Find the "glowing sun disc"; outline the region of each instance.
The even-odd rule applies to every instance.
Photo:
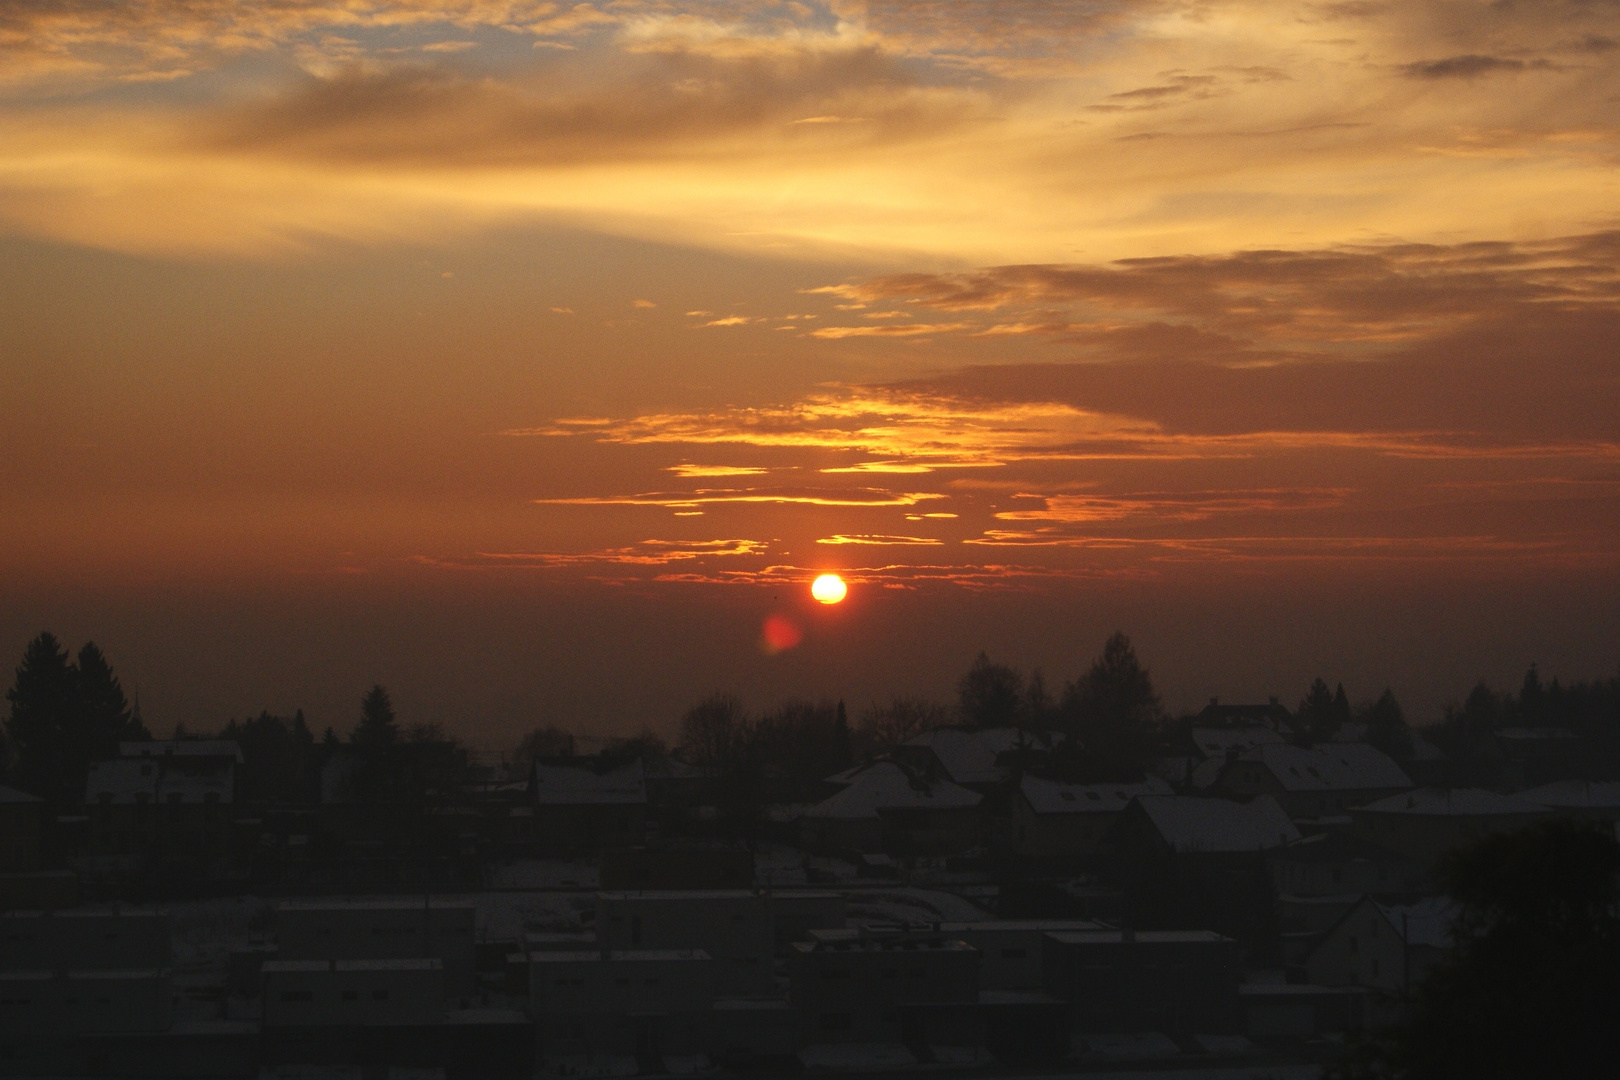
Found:
[[[848,592],[846,583],[837,574],[824,574],[817,577],[811,585],[811,594],[814,599],[823,604],[836,604],[844,600]]]

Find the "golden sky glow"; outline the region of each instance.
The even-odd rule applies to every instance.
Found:
[[[728,678],[733,645],[754,665],[804,663],[833,641],[780,597],[832,569],[856,586],[838,617],[856,621],[907,594],[933,609],[884,625],[901,638],[951,612],[973,627],[990,595],[1067,612],[1114,588],[1113,620],[1166,620],[1193,594],[1238,603],[1323,589],[1539,590],[1597,597],[1620,583],[1620,6],[1607,0],[1290,4],[1177,0],[690,0],[25,0],[0,6],[0,550],[10,605],[0,645],[61,619],[139,651],[150,630],[119,596],[189,597],[187,612],[342,580],[358,611],[421,603],[398,627],[444,624],[434,597],[504,589],[552,612],[631,595],[651,605],[573,636],[645,653],[669,603],[703,621],[740,604],[736,641],[702,638],[714,662],[682,668],[670,695]],[[206,712],[172,687],[194,631],[150,657],[157,702]],[[577,687],[566,710],[658,720],[652,698],[596,699]],[[1620,627],[1569,617],[1566,631],[1612,662]],[[422,675],[416,699],[449,714],[469,691]],[[516,691],[480,707],[514,725],[542,694]],[[248,697],[280,675],[223,656]],[[941,685],[960,655],[906,659]],[[836,664],[802,670],[807,694]],[[738,674],[774,686],[784,667]],[[312,701],[343,680],[313,676]]]

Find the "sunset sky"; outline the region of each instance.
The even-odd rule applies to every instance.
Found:
[[[721,687],[762,708],[790,695],[847,698],[854,710],[891,691],[943,697],[979,649],[1060,682],[1079,673],[1115,628],[1130,633],[1173,709],[1276,694],[1292,705],[1318,673],[1366,699],[1388,684],[1421,722],[1482,678],[1513,685],[1530,662],[1566,679],[1612,674],[1620,657],[1620,4],[1609,0],[1424,0],[1306,4],[1093,0],[547,3],[499,0],[14,0],[0,6],[0,655],[8,671],[33,632],[101,643],[157,730],[297,707],[344,730],[371,682],[388,684],[406,721],[437,720],[491,747],[542,721],[603,733],[670,727],[687,704]],[[850,599],[816,606],[807,586],[823,570],[843,573]],[[798,628],[794,648],[761,645],[771,615]]]

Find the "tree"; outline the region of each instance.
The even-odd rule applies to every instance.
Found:
[[[1380,1052],[1382,1072],[1416,1080],[1490,1080],[1513,1077],[1568,1077],[1590,1075],[1595,1064],[1620,1060],[1620,928],[1620,844],[1606,827],[1559,818],[1517,833],[1492,836],[1453,855],[1441,868],[1446,890],[1457,905],[1454,925],[1455,951],[1432,971],[1417,993],[1412,1014]]]
[[[6,726],[18,784],[46,799],[56,809],[82,802],[89,762],[117,757],[119,741],[150,738],[143,724],[130,708],[117,677],[101,650],[92,641],[81,648],[76,663],[69,659],[68,651],[48,631],[35,637],[26,648],[13,688],[6,694],[11,707]]]
[[[746,732],[747,721],[741,702],[734,696],[716,691],[688,710],[680,721],[678,751],[684,760],[692,764],[713,768],[723,768],[734,758]]]
[[[400,733],[388,691],[379,684],[372,687],[363,698],[361,706],[361,719],[350,738],[351,744],[360,749],[378,750],[396,746],[400,741]]]
[[[1366,739],[1368,744],[1398,760],[1410,759],[1413,752],[1412,735],[1402,711],[1391,690],[1387,689],[1366,711],[1367,734]]]
[[[1336,704],[1336,697],[1322,678],[1318,677],[1312,683],[1296,712],[1296,719],[1305,736],[1311,743],[1329,741],[1341,723]]]
[[[73,698],[74,719],[90,761],[116,757],[121,740],[143,741],[151,737],[133,714],[117,677],[100,649],[91,641],[81,648],[77,658]]]
[[[1012,667],[991,661],[985,652],[981,652],[970,668],[958,682],[959,711],[963,722],[972,727],[983,728],[1012,726],[1021,722],[1025,715],[1025,693],[1023,676]]]
[[[854,735],[855,743],[863,754],[869,755],[885,752],[928,730],[948,724],[950,717],[947,709],[939,704],[915,697],[895,696],[885,703],[873,703],[860,718]]]
[[[10,707],[6,727],[15,758],[15,777],[18,785],[58,807],[74,802],[70,784],[71,741],[70,736],[74,670],[67,652],[51,632],[42,632],[28,643],[7,698]]]
[[[524,735],[512,752],[514,764],[527,767],[537,760],[546,757],[571,756],[574,751],[574,736],[566,730],[554,724],[545,724],[534,728]]]
[[[1143,761],[1151,751],[1153,737],[1160,718],[1160,704],[1147,669],[1141,665],[1127,636],[1116,631],[1106,642],[1101,656],[1094,662],[1088,672],[1066,688],[1062,710],[1071,727],[1091,753],[1113,771],[1123,774],[1139,772]]]

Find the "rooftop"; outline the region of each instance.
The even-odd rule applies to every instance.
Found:
[[[703,949],[667,949],[659,950],[566,951],[532,952],[528,956],[531,963],[578,963],[629,962],[708,961],[712,957]]]
[[[1410,788],[1414,783],[1394,760],[1376,748],[1364,743],[1328,743],[1308,748],[1277,743],[1256,746],[1241,754],[1240,760],[1258,763],[1272,774],[1284,791],[1357,791]]]
[[[239,764],[244,760],[239,744],[235,740],[166,739],[164,740],[122,741],[119,745],[119,757],[124,758],[176,757],[227,758]]]
[[[1271,796],[1262,795],[1245,804],[1223,799],[1186,796],[1142,796],[1135,801],[1160,835],[1175,851],[1183,853],[1232,853],[1268,850],[1299,840],[1301,833]]]
[[[812,818],[851,819],[877,818],[880,810],[911,808],[942,809],[975,807],[983,800],[981,795],[944,780],[927,783],[893,762],[878,761],[855,777],[845,789],[809,809],[804,816]]]
[[[1158,777],[1149,777],[1144,782],[1132,784],[1073,784],[1027,776],[1020,780],[1020,791],[1034,812],[1040,814],[1093,813],[1119,813],[1138,795],[1168,795],[1172,793],[1170,785]]]
[[[1191,733],[1192,743],[1204,758],[1225,758],[1230,751],[1235,750],[1241,753],[1258,745],[1283,743],[1283,736],[1271,727],[1259,725],[1245,725],[1234,727],[1215,727],[1195,726]]]
[[[1605,809],[1620,808],[1620,781],[1595,782],[1584,780],[1563,780],[1516,793],[1515,797],[1541,806],[1562,809]]]
[[[1234,940],[1212,931],[1200,930],[1158,931],[1127,931],[1115,929],[1053,932],[1047,935],[1060,943],[1073,945],[1134,943],[1143,944],[1170,944],[1230,942]]]
[[[598,773],[583,761],[577,766],[536,762],[531,776],[531,788],[535,801],[540,805],[643,805],[647,802],[644,769],[639,758],[617,768]]]
[[[1388,797],[1354,809],[1353,813],[1397,814],[1435,816],[1532,816],[1546,813],[1546,808],[1521,797],[1503,795],[1483,789],[1451,789],[1430,787]]]

